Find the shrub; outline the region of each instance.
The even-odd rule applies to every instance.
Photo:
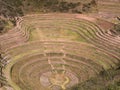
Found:
[[[119,23],[114,26],[114,30],[116,30],[119,34],[120,32],[120,23]]]

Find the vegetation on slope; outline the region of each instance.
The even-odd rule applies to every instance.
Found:
[[[96,6],[97,5],[95,0],[90,1],[90,0],[88,1],[90,2],[86,3],[81,2],[81,0],[73,2],[72,2],[68,0],[67,1],[61,0],[24,0],[23,2],[24,10],[27,11],[25,10],[29,11],[33,11],[48,12],[65,12],[78,13],[87,12],[91,12],[94,6],[95,8]]]
[[[5,32],[9,29],[11,29],[14,25],[12,24],[14,23],[8,20],[6,20],[0,19],[0,34]]]
[[[117,35],[119,36],[120,34],[120,23],[116,23],[118,24],[115,24],[113,28],[109,31],[113,32],[111,33]]]
[[[120,33],[120,23],[119,23],[115,25],[114,28],[117,32],[119,35]]]
[[[7,23],[9,22],[13,23],[14,26],[16,23],[16,18],[14,17],[18,17],[24,15],[24,13],[32,13],[39,12],[43,13],[54,12],[73,13],[83,13],[87,12],[86,13],[94,11],[97,5],[95,1],[96,0],[89,1],[91,0],[87,0],[90,2],[86,3],[81,2],[81,0],[79,1],[72,2],[68,0],[69,1],[59,0],[0,0],[0,9],[1,7],[0,12],[0,32],[4,32],[3,31],[6,27]]]
[[[113,69],[114,70],[103,71],[100,73],[101,74],[96,77],[92,78],[88,80],[73,87],[68,89],[69,90],[120,90],[120,76],[119,78],[120,72],[120,68],[119,68],[115,70]]]
[[[20,0],[11,0],[13,1],[9,0],[0,0],[0,33],[1,33],[9,29],[14,25],[16,24],[15,16],[16,17],[24,15],[23,14],[21,7],[22,3]]]

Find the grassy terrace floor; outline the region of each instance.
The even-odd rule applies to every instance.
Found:
[[[102,25],[98,25],[98,21],[94,18],[76,14],[35,14],[31,15],[27,15],[21,18],[18,22],[17,26],[13,30],[13,34],[9,33],[3,41],[10,40],[10,42],[6,42],[1,48],[4,48],[2,56],[3,56],[6,63],[3,71],[7,81],[10,86],[15,90],[67,90],[77,85],[88,81],[101,75],[101,73],[110,69],[116,69],[119,67],[120,57],[120,47],[116,47],[120,44],[120,38],[115,38],[119,36],[113,34],[108,30],[102,28]],[[14,34],[16,35],[16,38],[20,38],[20,36],[25,37],[20,39],[25,41],[21,43],[21,41],[13,38]],[[1,40],[4,37],[0,37]],[[97,86],[95,89],[98,90]],[[86,88],[82,90],[87,90]],[[15,41],[16,43],[11,42]],[[10,89],[5,89],[8,90]],[[92,90],[94,89],[89,89]]]

